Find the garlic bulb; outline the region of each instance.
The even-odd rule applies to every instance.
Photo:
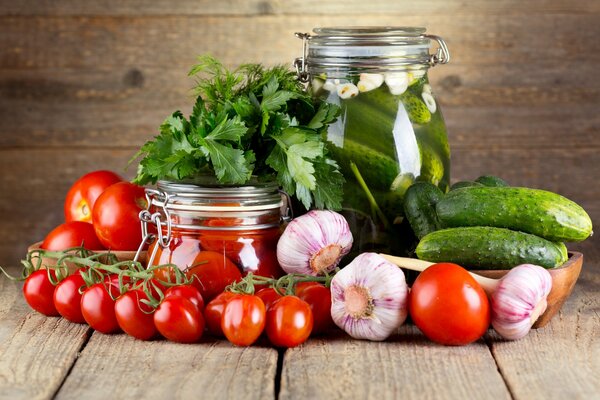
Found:
[[[503,338],[514,340],[524,337],[541,314],[547,309],[547,298],[552,286],[552,279],[550,273],[544,268],[529,264],[524,264],[513,268],[502,278],[490,297],[492,309],[492,326]]]
[[[341,258],[349,252],[352,246],[353,240],[349,225],[343,216],[332,211],[313,210],[304,215],[294,219],[288,224],[277,245],[277,256],[279,264],[286,273],[296,273],[317,275],[332,271],[338,265]]]
[[[363,253],[335,275],[331,282],[331,294],[332,298],[331,315],[336,325],[356,339],[366,339],[374,341],[382,341],[391,335],[405,320],[407,316],[407,302],[408,290],[403,271],[376,253]]]
[[[337,93],[340,98],[345,99],[351,98],[356,96],[359,92],[359,90],[355,84],[351,83],[345,83],[337,86]]]

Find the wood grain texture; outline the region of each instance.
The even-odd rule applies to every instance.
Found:
[[[0,276],[0,399],[50,399],[58,389],[78,355],[78,352],[86,342],[91,330],[85,325],[72,324],[58,317],[46,317],[31,310],[22,298],[21,285]],[[18,268],[10,268],[9,272],[15,275],[19,273]]]
[[[206,399],[273,399],[275,392],[274,384],[277,366],[277,350],[259,347],[238,348],[224,341],[190,345],[177,344],[165,341],[142,342],[122,334],[116,335],[106,335],[94,333],[58,394],[56,399],[104,399],[108,398],[181,399],[201,398]]]
[[[510,399],[509,393],[486,344],[481,341],[462,347],[450,347],[432,344],[412,325],[401,327],[399,334],[381,343],[353,340],[343,337],[311,340],[300,348],[288,349],[284,355],[280,399],[377,399],[424,398],[439,399]]]

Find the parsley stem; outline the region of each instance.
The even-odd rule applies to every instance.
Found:
[[[385,229],[389,229],[390,225],[389,221],[386,217],[381,210],[363,178],[355,163],[351,161],[350,167],[362,189],[363,189],[371,206],[375,211],[376,215],[380,218],[385,228]]]

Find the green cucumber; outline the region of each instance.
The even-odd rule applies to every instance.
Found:
[[[537,189],[506,187],[469,187],[449,192],[436,206],[436,210],[442,224],[447,227],[484,226],[500,227],[530,233],[552,241],[582,241],[589,237],[592,232],[592,222],[585,210],[573,201],[554,193]]]
[[[371,91],[359,94],[356,99],[364,103],[369,104],[395,118],[398,112],[400,100],[402,102],[411,122],[418,124],[427,124],[431,119],[431,113],[423,101],[416,95],[409,91],[397,96],[390,93],[388,88],[385,84],[380,87]]]
[[[421,160],[421,173],[419,179],[421,181],[425,181],[433,183],[435,185],[439,185],[444,176],[444,166],[442,160],[434,150],[422,143],[419,147]]]
[[[564,259],[568,259],[569,258],[568,253],[568,249],[567,249],[565,244],[561,242],[554,242],[555,246],[556,245],[563,256]]]
[[[342,101],[345,131],[344,134],[345,138],[365,145],[381,153],[395,158],[396,150],[393,134],[392,134],[396,116],[396,113],[390,114],[379,108],[377,104],[373,104],[363,101],[362,94],[351,99]]]
[[[510,186],[507,182],[500,178],[495,176],[489,175],[479,176],[475,181],[475,182],[479,183],[485,186],[492,187],[506,187]]]
[[[556,244],[552,242],[534,235],[502,228],[480,226],[445,229],[433,232],[422,238],[416,249],[417,258],[433,262],[452,262],[467,267],[478,269],[509,269],[518,265],[528,263],[550,268],[558,267],[565,262],[566,258]]]
[[[431,113],[425,104],[420,98],[409,92],[405,92],[400,96],[402,101],[411,121],[417,124],[424,124],[428,123],[431,119]]]
[[[430,233],[441,229],[441,224],[437,216],[435,209],[435,205],[444,195],[438,187],[428,182],[417,182],[407,189],[404,198],[404,213],[415,235],[420,239]]]
[[[450,191],[451,191],[467,187],[471,187],[475,186],[480,187],[484,186],[484,185],[478,182],[470,181],[460,181],[455,183],[450,187]]]

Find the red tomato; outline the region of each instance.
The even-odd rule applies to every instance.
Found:
[[[223,291],[229,285],[242,279],[241,273],[238,269],[224,254],[210,251],[201,251],[195,258],[191,267],[185,272],[189,279],[195,276],[192,284],[200,291],[203,298],[207,301],[211,300]]]
[[[139,214],[147,205],[144,188],[127,182],[119,182],[106,189],[97,199],[92,212],[95,231],[101,243],[107,248],[114,250],[137,250],[142,240],[140,227]]]
[[[92,222],[92,211],[96,200],[104,190],[115,183],[122,181],[120,176],[110,171],[101,170],[89,173],[81,177],[72,185],[67,194],[64,206],[65,221],[77,221]]]
[[[298,296],[306,289],[315,286],[323,286],[321,283],[317,282],[300,282],[296,284],[295,290],[295,294]]]
[[[281,294],[277,292],[274,288],[262,288],[256,292],[256,296],[260,297],[263,302],[264,303],[267,310],[268,312],[268,310],[275,301],[279,300],[282,296]]]
[[[153,309],[140,301],[144,299],[147,300],[147,295],[141,290],[135,289],[127,292],[120,296],[115,302],[114,308],[117,321],[119,326],[124,332],[133,337],[142,340],[149,340],[155,337],[157,332],[154,322]]]
[[[331,291],[323,285],[319,284],[315,285],[305,285],[302,290],[297,290],[298,297],[304,301],[310,306],[313,316],[313,320],[314,322],[311,334],[316,335],[327,331],[335,326],[331,316]]]
[[[46,237],[40,247],[47,250],[54,251],[60,251],[74,247],[83,246],[87,249],[92,250],[102,250],[104,247],[99,240],[95,233],[94,228],[91,224],[79,221],[72,221],[60,225],[53,229]]]
[[[84,318],[90,327],[100,332],[108,334],[119,331],[119,326],[115,314],[114,304],[115,302],[111,297],[106,287],[107,283],[96,283],[87,289],[83,294],[81,298],[81,310]]]
[[[121,289],[119,283],[119,274],[109,274],[104,280],[105,285],[108,289],[112,298],[114,299],[118,298],[121,294]],[[131,278],[127,276],[123,276],[121,280],[124,287],[123,291],[126,291],[130,282],[131,282]]]
[[[201,313],[204,309],[204,301],[202,296],[200,292],[196,287],[189,285],[179,285],[170,287],[165,293],[165,299],[174,296],[180,296],[185,298],[191,301],[198,309]]]
[[[81,310],[81,293],[79,292],[80,288],[86,288],[85,283],[82,277],[79,273],[76,273],[67,277],[56,286],[53,297],[54,305],[61,316],[70,321],[76,323],[85,323]]]
[[[235,345],[240,346],[248,346],[254,343],[260,336],[264,330],[266,310],[263,302],[258,296],[252,295],[244,295],[238,294],[233,297],[226,303],[221,320],[221,328],[226,338]]]
[[[488,329],[490,322],[490,312],[489,303],[485,293],[481,287],[467,271],[458,265],[449,263],[440,263],[431,266],[419,274],[412,287],[409,297],[409,311],[412,319],[417,327],[430,339],[443,345],[464,345],[479,339]]]
[[[194,304],[189,300],[180,296],[173,296],[165,298],[156,310],[154,314],[154,323],[159,332],[166,338],[171,341],[183,343],[192,343],[196,342],[201,338],[204,328],[204,320],[202,314]]]
[[[222,337],[224,336],[223,332],[221,328],[221,321],[224,309],[226,304],[232,297],[237,296],[231,292],[223,292],[217,296],[211,301],[206,305],[204,312],[204,316],[207,327],[210,334],[217,337]]]
[[[40,270],[35,271],[27,277],[22,288],[25,299],[32,309],[42,314],[49,316],[58,316],[59,314],[53,302],[53,296],[55,287],[50,280],[48,275],[49,273],[56,277],[53,270],[40,269]]]
[[[288,348],[297,346],[305,342],[310,335],[313,327],[313,317],[311,309],[308,303],[295,296],[285,296],[275,302],[267,312],[266,317],[266,333],[271,343],[276,346]]]

